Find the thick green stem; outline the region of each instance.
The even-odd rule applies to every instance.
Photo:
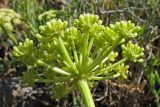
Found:
[[[88,85],[87,80],[83,79],[80,79],[76,81],[76,85],[81,94],[85,107],[95,107],[95,106],[91,93]]]

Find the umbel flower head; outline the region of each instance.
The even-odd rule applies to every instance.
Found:
[[[13,25],[16,25],[21,23],[21,19],[20,21],[21,17],[21,16],[13,10],[12,9],[2,8],[0,10],[0,34],[4,33],[4,31],[13,31]]]
[[[121,78],[127,78],[127,74],[129,66],[125,66],[125,61],[141,62],[143,61],[142,56],[143,58],[143,48],[140,48],[138,45],[131,42],[129,40],[137,36],[140,29],[140,27],[135,25],[129,21],[123,21],[114,23],[116,24],[111,24],[107,26],[102,25],[102,22],[97,15],[89,14],[85,14],[74,20],[72,26],[68,26],[68,22],[60,19],[53,19],[47,22],[46,25],[40,26],[40,33],[34,36],[38,39],[38,44],[32,40],[27,38],[24,42],[19,44],[20,45],[14,48],[13,55],[18,59],[28,66],[30,72],[34,71],[34,75],[36,75],[35,72],[36,70],[37,76],[32,77],[33,82],[37,82],[56,83],[56,87],[60,84],[61,87],[66,87],[67,90],[73,88],[74,81],[82,78],[88,81],[91,80],[100,80],[120,77]],[[116,49],[117,45],[121,45],[123,57],[120,61],[116,58],[119,54]],[[24,75],[26,81],[30,79],[29,72]],[[43,75],[38,76],[39,72]],[[71,88],[67,88],[70,86]]]
[[[50,20],[54,18],[56,18],[56,14],[59,12],[56,10],[48,10],[50,11],[46,11],[41,14],[38,16],[38,20],[41,21],[46,20],[44,21],[49,20]]]

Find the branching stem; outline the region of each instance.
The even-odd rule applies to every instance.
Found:
[[[109,70],[110,70],[123,63],[128,60],[126,59],[128,58],[123,58],[125,59],[122,59],[119,61],[105,68],[98,70],[92,73],[95,75],[98,75],[103,74],[103,73],[108,71]]]
[[[76,73],[77,75],[78,71],[76,67],[72,61],[68,53],[66,48],[65,47],[63,40],[62,41],[61,37],[58,38],[59,44],[59,45],[61,49],[62,52],[61,52],[63,55],[66,61],[70,66],[74,72],[72,73]]]
[[[89,69],[88,71],[92,71],[100,62],[114,50],[117,45],[118,45],[119,41],[121,41],[122,37],[120,36],[114,43],[112,47],[107,50],[107,52],[104,51],[108,48],[107,47],[103,48],[103,49],[99,55],[93,62],[93,63]]]

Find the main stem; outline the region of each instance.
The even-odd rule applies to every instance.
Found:
[[[95,106],[91,93],[86,79],[80,79],[76,81],[76,85],[81,94],[83,101],[85,105],[85,107],[95,107]]]

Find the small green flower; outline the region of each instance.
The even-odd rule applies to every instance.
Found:
[[[73,24],[76,28],[77,27],[83,31],[84,29],[85,31],[90,29],[92,26],[96,24],[101,25],[102,21],[98,19],[100,18],[96,15],[90,14],[86,14],[84,15],[80,15],[79,19],[74,20]]]
[[[125,36],[123,37],[128,38],[132,37],[133,38],[137,36],[138,35],[137,31],[138,32],[142,29],[138,26],[136,26],[132,23],[130,22],[132,21],[128,21],[124,22],[126,21],[122,21],[120,22],[116,22],[115,25],[111,24],[110,23],[110,28],[114,30],[114,32],[115,30],[117,34],[118,33],[120,35]]]
[[[4,23],[3,26],[3,28],[8,30],[9,31],[13,31],[13,27],[11,23]]]
[[[129,41],[126,46],[124,45],[121,46],[122,48],[123,57],[126,58],[127,58],[131,61],[136,62],[143,62],[142,56],[143,58],[144,56],[144,52],[143,54],[144,48],[140,48],[137,44],[133,44],[133,43]]]
[[[9,39],[13,40],[11,41],[11,45],[13,43],[17,44],[17,37],[13,34],[15,33],[11,33],[14,31],[14,26],[20,24],[21,22],[21,16],[17,13],[14,11],[10,9],[5,8],[1,8],[0,11],[0,36],[4,34],[5,32],[5,35],[9,36]]]
[[[46,11],[41,14],[38,16],[38,20],[43,21],[43,20],[47,21],[52,19],[55,18],[56,18],[56,13],[59,11],[55,10],[48,10],[50,11]]]
[[[44,36],[64,36],[62,34],[65,28],[67,27],[68,23],[66,21],[62,22],[62,20],[58,19],[59,20],[53,19],[52,20],[46,23],[46,25],[38,27],[40,28],[40,32],[41,32],[43,36],[44,33]]]
[[[35,57],[36,48],[34,46],[33,40],[26,39],[24,42],[25,43],[19,43],[19,45],[17,48],[16,46],[12,48],[14,49],[13,54],[13,55],[20,58],[23,63],[25,63],[30,66],[31,64],[33,67],[36,61],[36,55]]]
[[[80,36],[80,32],[76,29],[78,28],[72,27],[68,28],[67,28],[64,33],[64,39],[66,36],[66,39],[71,40],[75,40],[79,38],[78,36]]]
[[[0,28],[2,28],[4,30],[9,31],[13,31],[13,25],[16,25],[21,23],[21,16],[17,13],[14,11],[10,9],[5,8],[1,8],[0,11]]]
[[[118,54],[117,52],[111,52],[108,56],[108,60],[113,62],[114,60],[115,62],[115,58],[119,55]]]
[[[119,65],[114,69],[115,72],[120,75],[120,77],[118,78],[122,79],[126,79],[127,77],[129,66],[128,65],[124,65],[124,63],[123,63]]]

